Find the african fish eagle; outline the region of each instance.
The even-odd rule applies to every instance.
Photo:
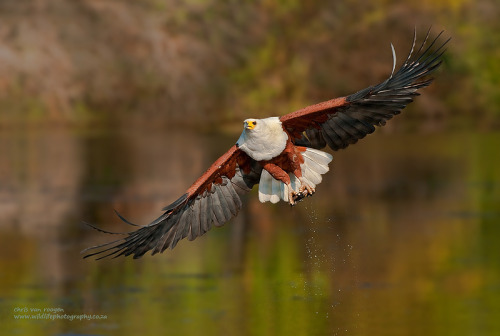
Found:
[[[378,85],[371,86],[351,95],[330,100],[313,105],[283,116],[260,119],[245,119],[242,133],[235,145],[213,163],[207,171],[187,189],[183,195],[171,204],[163,208],[164,213],[148,225],[140,226],[137,230],[123,234],[123,238],[86,249],[92,251],[84,257],[96,256],[100,259],[110,256],[131,255],[137,259],[150,250],[153,255],[168,248],[174,248],[181,239],[193,240],[207,232],[213,226],[220,226],[237,215],[242,206],[240,195],[249,192],[255,184],[259,184],[258,195],[261,202],[277,203],[280,199],[293,205],[305,197],[313,195],[316,187],[322,180],[322,175],[329,170],[328,165],[332,159],[331,154],[319,150],[327,145],[334,151],[342,149],[375,131],[375,126],[382,126],[395,115],[400,113],[418,94],[416,90],[428,86],[433,78],[423,78],[439,67],[444,48],[449,39],[442,43],[437,42],[442,32],[426,46],[429,38],[430,29],[421,45],[414,53],[416,42],[415,32],[411,50],[403,65],[395,73],[396,57],[392,43],[393,67],[390,77]],[[136,225],[129,222],[118,214],[121,219],[131,225]],[[91,225],[98,230],[109,233],[103,230]]]

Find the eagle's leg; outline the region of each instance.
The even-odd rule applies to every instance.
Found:
[[[289,192],[289,201],[291,205],[295,205],[298,202],[309,196],[312,196],[315,192],[315,188],[307,184],[302,178],[303,177],[298,178],[301,184],[301,186],[298,191],[298,192],[293,191],[293,188],[291,192],[290,194]],[[290,188],[291,190],[291,185]]]
[[[315,188],[307,184],[302,177],[299,177],[299,181],[301,182],[301,186],[299,189],[299,193],[305,194],[306,196],[309,195],[309,196],[314,194],[315,192]]]
[[[306,197],[313,195],[315,193],[315,189],[312,185],[311,187],[302,176],[302,168],[300,165],[296,165],[295,170],[294,168],[293,174],[297,177],[300,182],[300,186],[298,190],[298,192],[294,192],[292,202],[289,203],[292,204],[292,205],[299,201],[300,201]]]
[[[290,183],[286,184],[288,195],[288,200],[289,204],[293,206],[294,205],[296,204],[295,199],[296,197],[297,199],[297,194],[293,189]]]

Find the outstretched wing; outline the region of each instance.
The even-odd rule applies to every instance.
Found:
[[[91,252],[84,257],[96,256],[100,259],[110,256],[133,255],[135,259],[142,256],[150,250],[154,254],[163,252],[167,248],[174,248],[180,239],[187,238],[192,240],[210,230],[212,226],[220,226],[238,214],[242,204],[239,196],[247,192],[259,181],[261,170],[260,166],[246,154],[235,145],[231,149],[214,162],[210,168],[176,201],[162,209],[164,213],[150,224],[128,233],[115,233],[125,235],[124,238],[100,245],[88,248],[83,252]],[[88,224],[101,232],[112,233],[93,226]],[[127,224],[137,226],[129,222],[119,215]]]
[[[392,47],[394,62],[393,70],[390,77],[382,83],[367,88],[349,96],[334,99],[304,108],[281,117],[282,125],[294,139],[295,143],[319,149],[327,145],[334,150],[342,149],[375,131],[375,126],[383,126],[386,122],[412,102],[414,97],[420,94],[416,90],[428,86],[433,80],[423,78],[435,70],[441,63],[440,59],[444,51],[444,47],[449,39],[438,45],[438,40],[442,32],[426,47],[429,36],[429,30],[420,48],[413,54],[417,37],[415,32],[412,48],[406,60],[399,70],[394,73],[396,59],[394,49]]]

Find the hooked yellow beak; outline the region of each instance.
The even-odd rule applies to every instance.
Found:
[[[251,130],[254,129],[257,123],[256,121],[252,119],[249,119],[244,121],[244,125],[245,129]]]

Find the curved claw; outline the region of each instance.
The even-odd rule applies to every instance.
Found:
[[[294,191],[293,196],[293,203],[290,203],[292,206],[296,204],[296,203],[301,201],[305,198],[311,195],[306,192],[308,191],[303,191],[301,192],[295,193]]]
[[[315,193],[315,188],[306,183],[303,178],[299,178],[299,180],[301,183],[301,187],[299,188],[299,192],[301,193],[305,193],[307,197],[307,195],[311,195]]]
[[[288,201],[291,206],[293,206],[298,202],[300,201],[308,195],[307,191],[299,190],[299,192],[295,192],[291,186],[291,185],[288,184],[287,186],[288,190]]]
[[[312,187],[306,184],[303,184],[299,189],[299,193],[305,193],[307,197],[308,194],[309,196],[315,193],[315,188]]]
[[[301,179],[299,179],[301,183],[301,187],[300,187],[298,192],[291,190],[291,186],[290,185],[289,192],[289,202],[292,206],[301,201],[305,198],[311,196],[315,193],[315,188],[310,186]]]

